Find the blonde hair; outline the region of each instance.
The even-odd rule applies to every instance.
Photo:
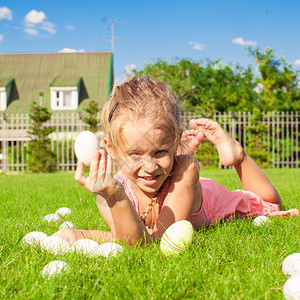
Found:
[[[175,152],[180,141],[182,131],[180,125],[180,111],[177,99],[167,84],[163,82],[157,82],[150,77],[142,78],[135,77],[130,80],[115,87],[112,92],[108,100],[105,104],[102,111],[101,121],[105,136],[116,152],[120,151],[122,144],[122,131],[125,125],[129,123],[138,125],[141,121],[146,123],[155,128],[166,130],[174,142]]]

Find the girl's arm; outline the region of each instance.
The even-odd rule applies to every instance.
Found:
[[[199,211],[202,201],[202,188],[199,179],[199,166],[197,160],[193,157],[189,155],[181,155],[177,157],[174,167],[172,177],[172,181],[169,188],[169,191],[166,197],[155,227],[151,235],[152,238],[160,238],[168,227],[175,222],[181,220],[188,220],[192,213]]]
[[[91,239],[96,241],[100,243],[100,244],[108,242],[114,242],[115,240],[111,232],[106,231],[92,230],[86,230],[71,228],[63,228],[53,234],[53,236],[57,236],[61,237],[65,239],[71,244],[72,244],[76,241],[82,239]]]
[[[142,228],[144,235],[134,241],[139,240],[143,237],[143,242],[151,242],[161,237],[167,228],[176,221],[183,220],[188,220],[192,213],[199,211],[202,201],[202,188],[199,179],[199,166],[197,160],[193,157],[189,155],[182,155],[177,157],[171,177],[172,179],[167,195],[155,226],[151,229],[146,229],[128,198],[127,197],[122,187],[122,191],[125,195],[128,205],[127,209],[133,210],[131,213],[135,216],[134,221],[131,225],[133,230],[138,222],[139,224],[139,228]],[[118,237],[115,226],[117,221],[113,218],[118,214],[112,215],[112,208],[107,205],[107,201],[102,197],[98,195],[97,200],[97,204],[101,214],[110,227],[114,237]],[[124,211],[120,210],[120,214],[118,217],[120,221],[124,220]],[[126,232],[130,223],[125,222]],[[124,231],[119,237],[125,236]],[[119,233],[121,232],[119,228]]]
[[[111,229],[112,236],[117,240],[124,240],[129,243],[133,243],[138,241],[142,242],[147,242],[150,238],[149,234],[130,201],[127,196],[121,184],[114,179],[112,175],[113,171],[111,158],[108,154],[106,158],[105,150],[98,150],[95,154],[91,162],[89,177],[85,177],[83,174],[84,166],[82,162],[78,163],[75,175],[75,180],[89,191],[98,195],[97,200],[97,204],[101,214]]]

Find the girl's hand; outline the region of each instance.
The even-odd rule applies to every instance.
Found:
[[[61,237],[65,239],[72,245],[78,239],[77,234],[77,229],[71,228],[63,228],[53,234],[52,236],[56,236]]]
[[[90,167],[89,177],[85,177],[83,174],[84,170],[84,166],[83,162],[79,161],[77,167],[75,174],[75,180],[90,192],[103,196],[109,195],[114,192],[118,185],[117,184],[113,177],[113,170],[112,159],[110,155],[106,155],[104,150],[100,149],[95,152],[91,162]]]

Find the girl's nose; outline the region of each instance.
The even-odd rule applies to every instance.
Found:
[[[150,173],[156,170],[156,165],[157,167],[156,161],[155,159],[149,158],[144,158],[142,164],[143,169],[147,172]]]

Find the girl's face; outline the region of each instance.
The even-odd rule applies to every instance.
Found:
[[[161,129],[157,129],[145,124],[140,124],[136,126],[130,123],[124,127],[122,134],[122,139],[125,143],[122,147],[122,153],[117,159],[119,166],[127,179],[130,181],[133,189],[138,188],[151,198],[155,196],[156,193],[169,175],[173,167],[175,154],[174,141],[167,132]]]

